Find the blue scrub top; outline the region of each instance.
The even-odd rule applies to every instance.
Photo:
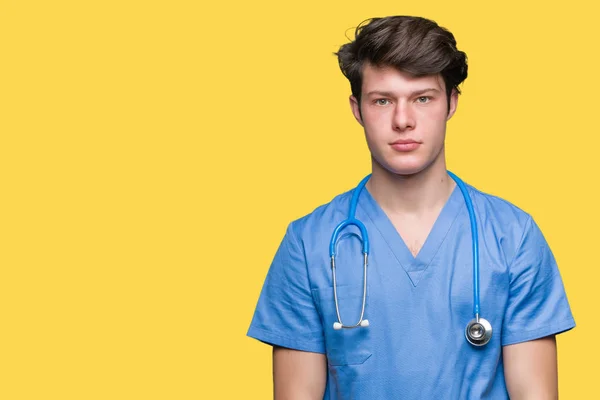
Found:
[[[508,399],[503,370],[502,347],[570,330],[575,324],[554,257],[538,226],[528,214],[508,202],[467,185],[475,210],[479,231],[481,316],[493,324],[492,340],[485,347],[474,347],[465,340],[465,326],[473,317],[472,241],[468,213],[460,188],[456,187],[442,210],[420,252],[414,257],[386,215],[365,187],[360,196],[356,216],[367,228],[370,244],[366,314],[371,326],[364,328],[333,330],[333,323],[337,321],[333,292],[329,253],[329,243],[333,230],[348,214],[352,190],[338,196],[306,216],[290,224],[269,270],[247,335],[269,344],[300,350],[327,354],[328,375],[325,399]],[[337,243],[336,267],[340,313],[344,324],[356,324],[360,315],[363,288],[361,242],[358,229],[352,226],[345,229]]]

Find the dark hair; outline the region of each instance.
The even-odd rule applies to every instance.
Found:
[[[466,54],[456,48],[456,41],[452,33],[431,20],[419,17],[405,16],[392,16],[383,18],[374,18],[364,21],[356,28],[354,41],[341,46],[337,54],[340,68],[350,82],[352,93],[360,103],[363,67],[366,62],[378,67],[389,66],[416,76],[434,75],[440,74],[445,82],[448,104],[453,89],[460,93],[458,86],[466,79],[468,67]]]

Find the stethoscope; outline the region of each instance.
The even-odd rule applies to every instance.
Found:
[[[364,318],[367,290],[367,271],[369,248],[369,243],[367,231],[363,223],[356,219],[355,215],[359,197],[371,174],[362,180],[354,191],[352,196],[348,218],[340,223],[333,232],[330,244],[330,254],[333,279],[333,286],[335,306],[338,320],[332,325],[335,330],[369,326],[369,320]],[[346,325],[342,323],[338,304],[335,259],[335,246],[340,233],[344,228],[351,225],[355,226],[361,231],[363,258],[363,285],[362,304],[360,317],[357,323],[353,325]],[[475,214],[471,200],[463,181],[451,172],[447,171],[462,192],[468,211],[470,222],[472,239],[473,272],[474,318],[466,325],[465,335],[468,342],[476,346],[483,346],[490,341],[492,334],[492,327],[490,323],[479,315],[480,310],[479,291],[479,260],[478,237]]]

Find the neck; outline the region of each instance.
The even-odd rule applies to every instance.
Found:
[[[440,209],[447,201],[455,187],[455,181],[447,174],[445,162],[435,163],[419,173],[412,175],[397,175],[385,169],[374,161],[372,175],[367,183],[366,188],[381,207],[387,212],[393,214],[404,214],[423,215]]]

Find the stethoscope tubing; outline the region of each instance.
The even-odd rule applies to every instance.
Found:
[[[369,248],[368,234],[365,225],[355,217],[359,197],[371,175],[369,173],[359,184],[354,191],[352,196],[348,218],[340,223],[334,230],[330,241],[329,252],[333,277],[333,288],[336,312],[338,320],[334,325],[334,329],[364,327],[369,326],[369,322],[364,316],[367,292],[367,271]],[[363,267],[363,294],[360,318],[355,325],[346,325],[342,323],[337,294],[337,284],[335,260],[337,242],[341,231],[346,227],[351,225],[355,226],[361,231],[362,247],[364,260]],[[473,204],[466,185],[454,173],[447,171],[450,177],[455,181],[463,196],[468,212],[472,237],[473,277],[473,309],[474,319],[469,322],[465,330],[465,334],[468,341],[475,346],[482,346],[488,343],[492,334],[491,324],[486,320],[480,317],[479,268],[479,253],[477,224]]]
[[[369,255],[369,241],[366,228],[362,222],[355,218],[355,215],[359,196],[371,175],[369,174],[362,180],[354,191],[352,196],[348,218],[338,225],[335,229],[330,240],[329,253],[330,257],[335,257],[336,250],[335,245],[341,231],[346,227],[352,225],[358,227],[361,232],[363,253],[364,254]]]
[[[473,297],[474,295],[473,304],[473,313],[476,318],[480,313],[479,279],[479,261],[478,232],[474,208],[466,187],[460,178],[448,170],[447,172],[457,184],[463,195],[468,212],[472,236],[472,246],[473,268]]]

